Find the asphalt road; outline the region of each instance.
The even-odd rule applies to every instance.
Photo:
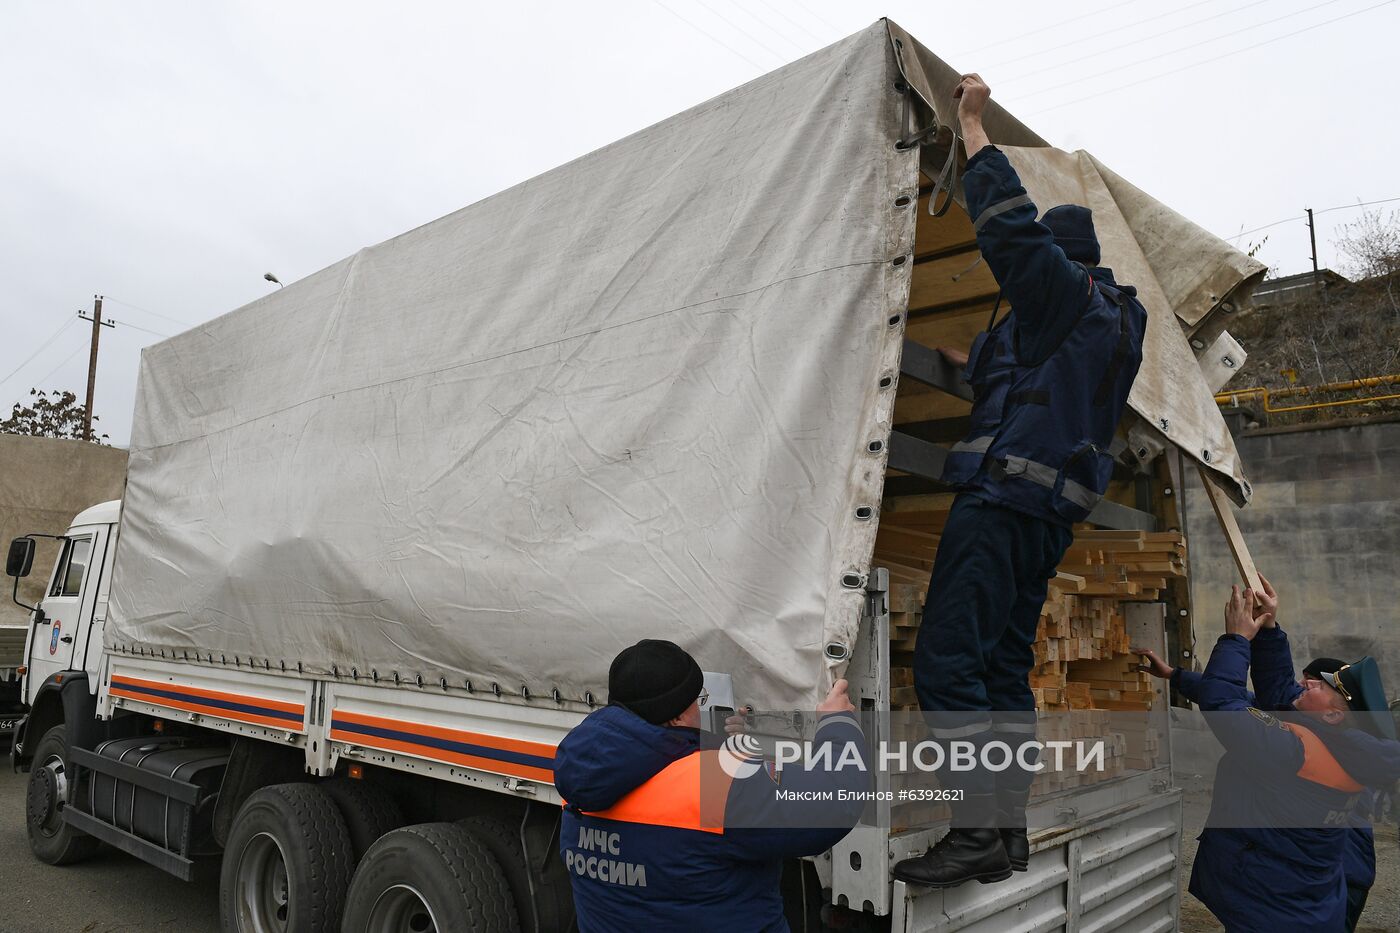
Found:
[[[59,868],[44,865],[31,857],[23,823],[24,793],[27,775],[14,774],[0,766],[0,933],[141,933],[167,931],[186,933],[218,933],[217,880],[213,873],[200,880],[184,883],[131,857],[107,848],[85,863]],[[1395,826],[1378,831],[1378,878],[1358,933],[1389,933],[1400,928],[1400,849],[1395,844]],[[1205,933],[1222,929],[1210,914],[1184,890],[1195,848],[1195,839],[1208,807],[1207,785],[1187,787],[1182,874],[1182,933]]]
[[[188,884],[122,853],[105,848],[91,860],[64,868],[44,865],[31,856],[24,826],[24,798],[27,775],[10,773],[7,758],[0,768],[0,933],[143,933],[161,931],[188,933],[218,933],[217,878],[211,876]]]

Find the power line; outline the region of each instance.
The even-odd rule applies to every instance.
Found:
[[[1394,197],[1350,204],[1341,205],[1315,210],[1313,215],[1318,215],[1342,210],[1358,208],[1400,201],[1400,197]],[[1304,215],[1294,215],[1289,217],[1276,221],[1232,235],[1229,239],[1233,241],[1250,234],[1291,222],[1306,219]]]
[[[1381,3],[1328,20],[1235,50],[1135,81],[1117,85],[1112,88],[1090,95],[1061,103],[1030,114],[1034,116],[1076,104],[1178,73],[1267,45],[1389,5],[1396,0],[1384,0]]]
[[[62,361],[43,376],[36,380],[35,385],[36,389],[40,387],[61,368],[69,363],[80,353],[88,349],[87,345],[79,345]]]
[[[797,28],[804,32],[815,41],[825,44],[829,44],[829,40],[825,39],[806,27],[806,25],[795,19],[789,16],[779,7],[773,3],[769,3],[768,0],[756,0],[757,3],[769,9]]]
[[[810,50],[791,38],[786,30],[782,29],[780,25],[776,27],[771,21],[760,17],[754,11],[753,6],[745,6],[741,3],[739,7],[745,14],[762,28],[776,36],[788,45],[797,50],[799,55],[806,55]]]
[[[6,383],[17,374],[77,321],[77,317],[70,317],[19,365],[0,381],[0,385]]]
[[[1199,0],[1197,2],[1184,7],[1132,22],[1090,35],[1076,38],[1073,42],[1078,45],[1118,32],[1179,14],[1193,8],[1212,2],[1214,0]],[[1061,46],[1039,50],[988,66],[988,70],[1003,67],[1007,65],[1061,51]],[[1100,55],[1117,50],[1121,46],[1113,46]],[[1019,80],[1019,76],[1000,80]],[[1069,64],[1074,62],[1064,63],[1057,62],[1057,64]],[[1226,11],[1237,12],[1238,10]]]
[[[190,322],[179,319],[127,302],[123,300],[104,295],[104,300],[117,303],[129,308],[134,309],[175,324],[185,327],[190,327],[195,326]]]
[[[159,337],[165,339],[169,339],[170,335],[157,332],[126,322],[118,321],[112,318],[112,323],[121,327],[129,328]]]
[[[653,3],[712,41],[720,45],[736,56],[763,72],[769,69],[731,46],[723,40],[698,25],[689,19],[663,3],[659,0],[653,0]]]
[[[729,25],[752,42],[778,58],[780,62],[786,63],[788,56],[759,39],[747,30],[713,7],[705,0],[694,0],[701,6]]]
[[[1065,67],[1095,58],[1101,57],[1135,45],[1154,40],[1170,34],[1220,18],[1238,13],[1268,1],[1266,0],[1255,0],[1242,6],[1185,23],[1153,34],[1117,44],[1109,48],[1083,56],[1079,58],[1053,64],[1001,80],[1006,83],[1024,79],[1028,77]],[[1211,39],[1201,41],[1208,42],[1227,37],[1222,36]],[[1328,2],[1336,2],[1336,0],[1328,0]],[[1266,25],[1267,23],[1255,24],[1257,25]],[[1245,28],[1255,28],[1251,26]],[[1192,4],[1196,6],[1201,4]]]
[[[826,19],[815,9],[813,5],[810,5],[803,10],[809,15],[814,18],[838,35],[843,37],[847,34],[846,30]]]
[[[957,53],[957,56],[969,56],[985,50],[1018,41],[1022,39],[1055,29],[1086,18],[1104,14],[1139,1],[1140,0],[1123,0],[1117,4],[1067,19],[1006,39],[1002,39],[989,45]]]
[[[1132,68],[1136,68],[1145,63],[1167,58],[1209,43],[1215,42],[1283,20],[1340,2],[1342,0],[1324,0],[1324,2],[1265,21],[1248,25],[1239,29],[1192,43],[1188,45],[1129,63],[1047,87],[1043,87],[1022,96],[1031,97],[1053,92],[1062,88]]]

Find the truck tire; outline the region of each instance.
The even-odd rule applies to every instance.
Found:
[[[226,933],[333,933],[338,932],[352,869],[352,847],[345,823],[331,797],[318,786],[307,784],[281,784],[262,788],[250,795],[238,812],[223,855],[219,889],[221,929]]]
[[[32,853],[41,861],[51,865],[67,865],[89,858],[101,845],[98,840],[71,827],[62,821],[62,810],[74,788],[69,786],[70,771],[67,766],[68,748],[66,727],[59,723],[45,732],[35,747],[26,792],[26,828]]]
[[[431,823],[400,828],[384,836],[371,847],[354,875],[345,912],[344,933],[519,933],[520,926],[513,898],[500,865],[485,845],[467,829],[451,823]]]
[[[500,866],[512,894],[523,929],[535,933],[568,933],[574,920],[574,909],[571,884],[555,847],[544,853],[531,853],[536,864],[543,862],[543,870],[531,878],[532,867],[525,854],[520,837],[519,821],[482,813],[461,820],[456,824],[465,828],[490,850]]]
[[[387,833],[404,825],[406,821],[400,808],[389,793],[380,786],[360,780],[348,778],[335,778],[320,784],[335,802],[345,822],[351,841],[355,863],[360,861],[375,841]]]

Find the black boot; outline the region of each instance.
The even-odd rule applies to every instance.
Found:
[[[996,804],[993,793],[965,793],[963,799],[952,805],[952,826],[947,834],[922,856],[907,859],[896,864],[892,872],[896,878],[911,883],[943,888],[956,886],[970,880],[988,883],[1003,880],[1011,876],[1011,868],[999,830],[995,828]]]
[[[894,865],[893,876],[905,882],[939,888],[953,887],[974,879],[984,884],[1003,880],[1011,876],[1012,872],[999,830],[987,828],[960,828],[954,827],[922,856],[904,860]]]
[[[1028,794],[1023,791],[1009,792],[999,788],[997,796],[997,826],[1011,867],[1014,871],[1021,872],[1027,871],[1030,851],[1027,830],[1025,807]]]
[[[1013,871],[1023,872],[1028,870],[1029,854],[1029,844],[1027,830],[1023,828],[1003,828],[999,830],[1001,839],[1007,855],[1009,863]]]

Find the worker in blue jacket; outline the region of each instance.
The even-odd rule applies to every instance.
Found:
[[[1037,221],[1037,210],[1005,155],[989,143],[980,115],[991,93],[978,76],[969,74],[954,93],[968,159],[962,185],[979,249],[1011,309],[977,337],[969,353],[940,347],[974,389],[970,433],[949,452],[942,479],[959,490],[941,536],[916,646],[914,680],[921,707],[935,740],[1003,743],[1016,750],[1035,739],[1035,704],[1027,679],[1034,661],[1032,645],[1048,582],[1072,539],[1071,525],[1087,517],[1105,491],[1112,469],[1111,444],[1139,366],[1146,316],[1132,286],[1119,284],[1102,265],[1090,209],[1076,205],[1055,206]],[[1028,865],[1024,809],[1034,773],[1018,766],[993,774],[980,770],[939,773],[941,784],[962,795],[951,807],[951,831],[924,855],[898,863],[893,874],[907,882],[947,888],[972,879],[993,883]]]
[[[779,886],[783,860],[825,852],[854,827],[864,806],[859,796],[869,785],[863,737],[842,679],[816,709],[821,713],[811,745],[812,755],[775,772],[740,735],[722,743],[699,729],[703,673],[690,655],[670,641],[644,640],[617,655],[609,674],[609,705],[590,714],[558,746],[554,768],[556,788],[565,802],[559,849],[572,883],[579,933],[752,931],[788,933]]]
[[[1353,671],[1373,670],[1367,659],[1352,665],[1333,658],[1317,658],[1304,667],[1302,680],[1295,680],[1293,662],[1287,635],[1277,623],[1278,597],[1270,582],[1261,575],[1262,592],[1256,596],[1256,614],[1266,620],[1250,643],[1251,678],[1255,687],[1249,705],[1264,711],[1319,712],[1338,723],[1344,719],[1343,707],[1352,714],[1350,725],[1367,728],[1323,729],[1317,733],[1346,772],[1366,786],[1350,816],[1342,860],[1346,891],[1346,930],[1355,930],[1375,878],[1374,834],[1370,823],[1382,793],[1387,793],[1400,777],[1400,741],[1396,741],[1393,720],[1388,714],[1355,719],[1373,706],[1383,708],[1384,691],[1377,672],[1364,680],[1376,682],[1371,691],[1357,689],[1358,701],[1353,704],[1329,679],[1346,689]],[[1189,701],[1200,704],[1202,674],[1166,664],[1153,650],[1133,648],[1148,661],[1140,669],[1166,679]],[[1358,698],[1369,691],[1373,694],[1364,700]]]
[[[1362,779],[1368,756],[1384,747],[1358,740],[1359,730],[1347,728],[1353,710],[1379,709],[1361,700],[1358,679],[1344,670],[1322,677],[1320,688],[1309,685],[1292,701],[1297,714],[1260,711],[1247,688],[1253,640],[1274,621],[1270,610],[1254,610],[1254,593],[1234,588],[1226,610],[1226,634],[1220,638],[1195,689],[1209,727],[1226,750],[1217,768],[1210,816],[1202,833],[1189,888],[1230,931],[1343,930],[1347,925],[1347,887],[1343,867],[1350,841],[1353,816],[1365,793]],[[1279,668],[1266,666],[1256,683],[1262,696],[1278,688]]]

